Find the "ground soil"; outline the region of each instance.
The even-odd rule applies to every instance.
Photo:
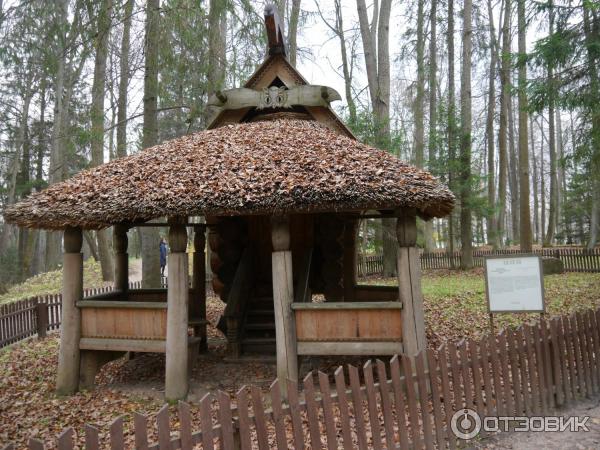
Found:
[[[521,432],[503,433],[486,438],[477,443],[472,448],[533,450],[550,449],[600,449],[600,396],[593,399],[582,401],[570,408],[560,410],[557,414],[564,417],[590,417],[586,424],[589,428],[589,432]]]

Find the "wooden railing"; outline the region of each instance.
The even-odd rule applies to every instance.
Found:
[[[600,247],[590,250],[582,248],[548,248],[546,249],[536,249],[531,253],[542,256],[559,258],[563,263],[566,272],[581,272],[600,273]],[[451,269],[460,267],[461,251],[447,252],[441,250],[432,252],[421,252],[421,269]],[[383,254],[373,255],[359,255],[357,259],[357,273],[359,277],[378,275],[383,274]],[[475,250],[473,254],[475,267],[483,267],[485,256],[519,254],[523,253],[519,250]]]
[[[189,449],[201,443],[203,449],[298,448],[394,448],[454,448],[462,444],[451,430],[452,416],[468,407],[482,417],[549,415],[554,409],[600,393],[600,310],[591,310],[502,331],[499,335],[441,345],[440,349],[421,352],[414,356],[396,355],[389,362],[369,361],[362,367],[362,376],[355,366],[339,367],[333,374],[309,373],[300,384],[288,379],[286,392],[282,393],[280,381],[273,382],[267,393],[255,386],[243,386],[235,396],[235,408],[229,394],[219,391],[202,397],[193,415],[189,404],[179,403],[178,420],[171,420],[167,404],[157,413],[155,426],[143,415],[134,413],[131,426],[124,427],[124,417],[117,418],[106,431],[86,424],[85,433],[68,428],[51,444],[61,450],[74,449],[74,435],[80,436],[76,446],[85,448],[136,449]],[[28,449],[43,450],[46,444],[32,435]],[[149,427],[157,432],[157,442],[149,441]],[[99,438],[105,431],[109,436],[104,443]],[[178,423],[177,430],[171,430],[171,423]]]

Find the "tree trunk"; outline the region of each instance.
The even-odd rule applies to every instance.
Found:
[[[143,127],[142,148],[150,148],[157,143],[158,137],[157,112],[158,82],[158,60],[159,38],[160,0],[147,0],[145,34],[145,50],[146,58],[145,62]],[[156,227],[140,227],[140,236],[142,243],[142,287],[147,288],[160,287],[159,232]]]
[[[437,17],[437,0],[431,0],[430,19],[430,34],[429,57],[429,72],[428,76],[429,88],[429,124],[428,147],[428,168],[431,173],[436,174],[437,172],[436,162],[437,154],[437,63],[437,51],[436,47],[437,43],[436,33]],[[432,220],[425,222],[424,233],[426,250],[433,250],[435,246],[433,235],[433,224]]]
[[[545,231],[546,223],[546,191],[545,182],[544,145],[545,137],[543,125],[543,121],[540,121],[539,126],[542,137],[540,141],[540,180],[541,217],[541,240],[544,240],[543,236]]]
[[[344,79],[346,101],[348,106],[350,123],[352,125],[356,124],[357,120],[356,111],[356,106],[352,90],[352,64],[353,58],[349,62],[347,53],[344,26],[343,23],[343,15],[340,0],[334,0],[335,6],[335,11],[336,19],[334,31],[339,37],[342,62],[342,67]]]
[[[553,245],[556,231],[558,194],[557,165],[556,156],[555,104],[554,97],[554,92],[551,92],[548,100],[549,126],[548,132],[549,140],[550,185],[548,220],[548,226],[544,240],[543,246],[549,246]],[[549,35],[554,36],[554,14],[553,5],[551,1],[549,12]],[[550,64],[547,69],[548,71],[548,81],[552,90],[554,87],[554,69]]]
[[[104,104],[106,72],[106,65],[108,49],[108,40],[110,32],[112,9],[112,0],[103,0],[98,16],[95,47],[96,51],[92,92],[91,117],[91,167],[98,166],[104,164]],[[114,272],[113,257],[110,243],[111,239],[111,233],[107,228],[96,232],[100,262],[103,280],[108,281],[114,280]]]
[[[498,247],[503,247],[505,243],[504,238],[505,233],[506,201],[508,170],[508,116],[510,96],[510,36],[509,32],[510,10],[510,6],[511,0],[505,0],[505,9],[502,30],[502,49],[500,79],[501,83],[500,110],[499,140],[498,144],[499,156],[498,204],[497,239]]]
[[[472,225],[471,196],[471,149],[472,115],[471,82],[472,58],[472,0],[465,0],[463,11],[463,37],[461,83],[461,136],[460,159],[461,171],[460,175],[461,227],[461,268],[466,269],[473,268]]]
[[[557,232],[560,233],[563,231],[567,234],[565,228],[566,222],[563,215],[563,206],[564,200],[567,190],[565,175],[565,166],[563,162],[564,154],[564,145],[562,123],[560,108],[557,108],[555,122],[557,134],[556,138],[557,148],[557,163],[558,161],[557,174],[558,185],[557,188],[557,211],[556,215],[557,219]],[[561,240],[564,242],[564,235]]]
[[[123,157],[127,155],[127,92],[130,78],[129,73],[130,32],[131,28],[133,8],[135,0],[127,0],[124,11],[123,24],[123,30],[120,53],[120,61],[119,88],[117,106],[118,110],[117,119],[116,153],[117,157]]]
[[[488,14],[490,31],[489,35],[490,43],[490,58],[488,88],[488,106],[486,120],[487,160],[487,199],[488,203],[487,220],[487,240],[489,244],[498,249],[497,233],[496,210],[493,206],[496,204],[495,177],[495,105],[496,101],[495,84],[497,65],[498,52],[491,0],[488,0]]]
[[[534,212],[534,226],[533,228],[535,232],[535,242],[539,244],[540,238],[539,205],[539,178],[537,164],[538,166],[535,148],[534,134],[533,129],[533,119],[530,114],[529,119],[530,145],[532,157],[532,162],[533,176],[532,180],[533,188]]]
[[[513,243],[519,241],[519,182],[518,171],[517,150],[515,147],[515,131],[514,108],[512,93],[509,99],[508,117],[509,123],[509,184],[511,196],[510,197],[511,203],[510,207],[511,217],[511,239]],[[511,86],[515,84],[511,81]]]
[[[65,109],[63,106],[63,94],[65,83],[65,74],[67,54],[64,44],[61,48],[55,49],[55,54],[57,55],[56,68],[54,79],[54,104],[53,125],[51,137],[51,147],[49,169],[49,185],[62,181],[64,177],[64,157],[63,152],[65,147],[62,124],[64,120]],[[61,238],[59,232],[47,232],[45,256],[45,271],[53,270],[59,266],[61,256],[60,241]],[[56,28],[62,32],[61,41],[66,42],[67,37],[64,31],[67,26],[68,8],[68,0],[61,0],[55,3],[57,10],[56,15],[58,21]]]
[[[518,84],[519,88],[518,95],[519,148],[519,186],[520,202],[519,206],[520,216],[520,247],[521,251],[528,252],[532,252],[532,236],[530,206],[529,165],[528,132],[528,104],[526,90],[527,80],[526,63],[524,59],[526,54],[526,33],[525,0],[518,0],[518,45],[519,55]]]
[[[289,44],[289,58],[290,64],[294,67],[296,67],[297,57],[297,33],[299,20],[301,0],[292,0],[292,4],[290,13],[289,24],[288,40]]]
[[[424,56],[425,39],[424,34],[424,1],[418,1],[417,12],[417,37],[416,50],[417,78],[416,95],[414,109],[415,134],[414,151],[415,165],[418,167],[424,167],[424,101],[425,79]]]
[[[592,145],[593,151],[591,167],[592,179],[592,204],[589,239],[587,243],[587,248],[593,249],[596,245],[600,231],[600,176],[597,175],[600,173],[600,82],[598,75],[597,62],[597,50],[596,45],[599,25],[597,16],[594,14],[594,26],[595,38],[592,32],[592,27],[590,21],[590,13],[591,5],[584,6],[584,25],[590,84],[590,93],[593,100],[591,103],[592,107]]]
[[[390,97],[389,29],[389,23],[391,11],[391,0],[382,0],[380,10],[377,4],[374,8],[374,17],[370,28],[367,11],[364,0],[357,0],[357,7],[366,65],[369,90],[374,116],[374,124],[376,132],[376,142],[378,147],[389,151],[390,139],[389,109]],[[384,276],[396,276],[395,219],[383,219],[383,254]]]
[[[448,155],[449,164],[448,165],[448,184],[452,192],[456,192],[454,169],[454,163],[456,156],[456,113],[455,106],[456,102],[455,95],[454,42],[454,0],[448,0],[448,12],[447,17],[448,21],[447,28],[448,68],[448,113],[447,117]],[[455,235],[454,224],[454,215],[452,211],[448,218],[448,249],[453,256]],[[452,267],[454,267],[454,258],[452,258]]]

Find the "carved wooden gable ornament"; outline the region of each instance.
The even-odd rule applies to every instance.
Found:
[[[283,32],[276,8],[269,4],[265,9],[265,25],[267,33],[268,51],[266,59],[246,82],[244,87],[218,91],[209,98],[208,105],[213,107],[215,113],[207,128],[217,128],[227,124],[286,117],[303,118],[307,120],[315,120],[324,124],[331,129],[341,134],[354,138],[352,133],[330,107],[330,103],[341,99],[339,93],[333,88],[317,85],[309,85],[298,71],[287,60]]]

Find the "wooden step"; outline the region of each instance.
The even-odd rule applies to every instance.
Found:
[[[242,347],[242,354],[274,354],[276,350],[276,341],[274,337],[262,338],[257,338],[245,337],[241,343]]]
[[[275,324],[270,322],[249,322],[251,323],[246,323],[244,327],[246,331],[274,331],[275,329]]]
[[[247,313],[248,316],[263,316],[261,315],[268,316],[274,316],[274,310],[272,309],[249,309]]]

